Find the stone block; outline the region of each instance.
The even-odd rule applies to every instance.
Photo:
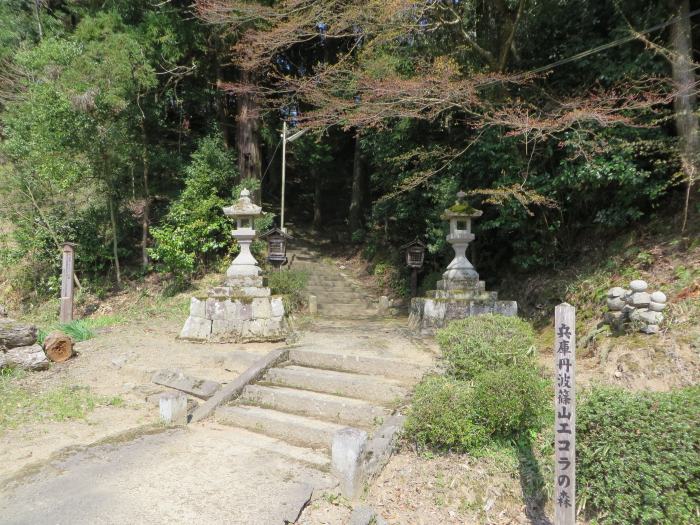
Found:
[[[661,312],[666,308],[666,304],[652,301],[650,301],[649,306],[648,305],[649,310],[656,312]]]
[[[276,317],[283,317],[285,313],[284,303],[282,297],[273,297],[270,302],[271,313],[271,317],[275,318]]]
[[[382,296],[379,298],[378,307],[378,311],[379,315],[387,315],[389,312],[390,307],[391,309],[391,303],[390,299],[386,296]]]
[[[363,457],[368,439],[367,432],[354,428],[345,428],[339,430],[334,434],[331,451],[331,466],[332,472],[339,481],[341,493],[346,497],[352,499],[358,496],[362,489],[363,474],[362,469]]]
[[[226,286],[240,289],[248,287],[263,287],[263,277],[250,275],[251,276],[230,276],[226,278],[225,284]]]
[[[241,287],[241,293],[246,296],[251,297],[270,297],[271,293],[270,289],[265,287]]]
[[[629,303],[633,306],[637,308],[644,307],[648,306],[650,302],[650,294],[643,292],[634,292],[629,299]]]
[[[231,297],[233,294],[234,288],[225,286],[220,286],[218,287],[214,287],[208,290],[208,297]]]
[[[206,399],[212,396],[221,388],[220,384],[214,381],[200,379],[186,375],[179,370],[166,370],[157,371],[152,378],[153,383],[164,386],[190,394],[200,398]]]
[[[251,320],[253,317],[253,312],[252,303],[242,302],[239,301],[239,318],[242,320]]]
[[[648,285],[646,281],[642,280],[634,280],[630,282],[630,289],[631,289],[633,293],[644,292],[648,287]]]
[[[270,299],[266,298],[254,298],[252,301],[252,317],[254,320],[261,319],[269,319],[271,315]]]
[[[190,308],[189,312],[192,317],[206,318],[206,301],[193,297],[192,296],[190,303]]]
[[[506,316],[510,316],[514,317],[517,316],[518,308],[516,301],[496,301],[494,305],[493,313],[502,315]]]
[[[237,318],[229,318],[231,319],[219,320],[212,320],[212,335],[217,336],[239,335],[241,332],[243,321]]]
[[[160,417],[163,422],[170,425],[185,425],[187,422],[187,410],[188,402],[187,397],[184,393],[171,392],[160,395],[159,402]]]
[[[213,320],[222,320],[227,318],[226,303],[230,303],[229,299],[212,298],[208,298],[206,302],[206,318]]]
[[[665,294],[661,291],[657,291],[652,293],[650,297],[651,301],[658,303],[664,303],[664,305],[667,301],[667,298]]]
[[[184,326],[180,334],[180,339],[201,340],[205,340],[210,336],[212,328],[212,322],[211,320],[198,317],[194,317],[190,316],[186,321]]]
[[[387,523],[373,508],[366,505],[361,505],[354,508],[349,520],[348,525],[387,525]]]
[[[317,315],[318,308],[317,303],[317,297],[314,295],[309,295],[308,300],[309,314],[312,315]]]
[[[229,300],[224,302],[225,310],[225,320],[229,321],[241,319],[241,302],[237,300]]]

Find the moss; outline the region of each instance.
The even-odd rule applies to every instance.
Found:
[[[474,214],[477,210],[468,204],[463,202],[457,202],[447,210],[453,213],[468,214]]]

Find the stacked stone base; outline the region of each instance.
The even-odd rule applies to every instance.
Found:
[[[285,340],[288,330],[282,297],[271,296],[270,289],[262,286],[262,278],[247,277],[244,281],[229,279],[226,285],[209,290],[208,297],[192,297],[190,305],[190,314],[179,336],[182,339],[205,342],[268,342]]]
[[[486,292],[484,281],[472,280],[474,281],[439,281],[436,290],[430,291],[426,296],[412,299],[409,320],[409,328],[414,331],[423,335],[432,335],[436,330],[445,326],[451,321],[477,315],[490,314],[499,314],[509,316],[517,316],[517,302],[498,300],[496,292]]]

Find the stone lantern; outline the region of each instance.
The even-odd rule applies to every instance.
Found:
[[[293,238],[279,228],[274,228],[259,236],[262,238],[266,238],[268,243],[268,255],[267,260],[277,268],[282,266],[287,263],[286,249],[287,241]]]
[[[190,314],[180,334],[181,339],[200,341],[229,342],[258,342],[283,340],[287,334],[287,325],[282,297],[272,296],[270,288],[264,286],[262,272],[249,248],[255,238],[254,219],[262,215],[261,207],[251,202],[249,190],[244,189],[239,198],[232,206],[224,207],[223,211],[226,216],[235,219],[236,227],[232,232],[240,247],[240,251],[227,270],[225,284],[210,289],[206,297],[192,297],[190,304]]]
[[[449,222],[449,232],[445,240],[453,246],[455,254],[443,275],[443,279],[438,281],[436,290],[429,291],[425,297],[412,298],[409,325],[411,329],[424,335],[430,335],[437,329],[443,327],[450,321],[476,315],[493,313],[511,316],[517,315],[517,303],[513,301],[501,301],[497,299],[497,292],[486,292],[485,281],[480,281],[478,273],[466,256],[467,247],[475,238],[471,229],[472,221],[482,215],[482,211],[475,209],[465,202],[466,193],[459,191],[455,204],[443,212],[442,219]]]
[[[457,195],[457,200],[453,206],[445,210],[441,218],[449,222],[449,233],[446,239],[453,247],[455,256],[443,274],[443,279],[459,287],[464,282],[478,281],[479,276],[474,267],[465,255],[468,245],[476,238],[471,231],[471,222],[482,215],[483,211],[474,209],[464,201],[466,194],[461,191]]]
[[[229,267],[227,271],[227,283],[230,282],[234,284],[241,278],[252,276],[256,277],[261,274],[261,270],[258,265],[250,250],[250,246],[256,235],[254,227],[254,219],[262,215],[261,207],[253,203],[250,198],[250,192],[246,189],[242,189],[239,200],[231,206],[223,208],[223,212],[228,217],[233,217],[236,221],[236,228],[232,232],[232,236],[237,240],[240,247],[240,252]]]

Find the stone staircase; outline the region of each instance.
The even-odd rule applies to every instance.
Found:
[[[326,260],[307,244],[295,247],[293,254],[294,258],[291,267],[296,270],[303,270],[309,272],[309,279],[306,290],[307,294],[316,296],[319,316],[326,318],[340,318],[363,319],[371,318],[380,315],[378,307],[378,298],[374,297],[353,279],[349,271],[341,269],[328,260]]]
[[[288,361],[268,370],[261,380],[246,386],[240,396],[229,404],[218,407],[214,415],[219,423],[235,426],[276,438],[290,445],[304,449],[323,458],[313,466],[329,471],[334,437],[339,430],[351,427],[365,431],[371,443],[387,420],[394,416],[420,378],[428,368],[427,363],[355,353],[334,353],[316,350],[313,346],[290,348]]]

